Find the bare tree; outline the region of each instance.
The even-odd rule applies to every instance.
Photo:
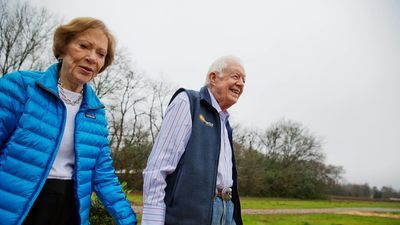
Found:
[[[109,136],[112,149],[112,156],[114,160],[114,165],[119,177],[126,182],[130,188],[140,189],[142,186],[142,172],[146,164],[147,158],[150,151],[149,138],[149,127],[146,116],[149,97],[151,92],[146,77],[140,73],[133,67],[128,53],[120,49],[116,53],[114,64],[93,80],[92,85],[96,93],[106,105],[108,117],[110,134]]]
[[[127,52],[122,49],[118,49],[115,55],[113,64],[91,81],[91,84],[97,96],[101,99],[107,99],[107,97],[112,97],[117,91],[121,89],[123,80],[123,76],[127,71],[131,70],[130,66],[129,55]]]
[[[263,153],[261,150],[260,145],[260,131],[257,131],[259,130],[253,128],[249,129],[250,128],[245,128],[238,124],[237,125],[235,124],[233,128],[235,132],[234,133],[234,138],[235,142],[239,145],[241,150],[243,151],[250,150],[257,150]]]
[[[135,69],[133,69],[129,54],[125,51],[118,48],[113,65],[108,68],[101,74],[94,79],[91,83],[97,96],[106,104],[108,110],[110,134],[110,142],[114,152],[120,150],[123,145],[129,145],[135,142],[140,142],[143,138],[147,139],[145,128],[142,122],[142,116],[144,115],[144,111],[141,106],[145,104],[146,96],[146,83],[143,75],[138,73]]]
[[[234,128],[234,144],[235,156],[239,182],[238,183],[240,189],[242,193],[246,195],[257,196],[263,195],[265,192],[265,187],[266,187],[264,179],[265,155],[261,153],[261,152],[254,148],[254,144],[257,140],[256,130],[251,129],[251,130],[243,128],[239,125],[235,125]]]
[[[155,138],[159,131],[161,126],[162,120],[164,116],[164,111],[167,107],[168,101],[172,94],[173,86],[169,84],[164,81],[150,81],[149,84],[151,92],[149,96],[150,98],[149,108],[147,113],[149,125],[149,129],[151,141],[154,145]]]
[[[132,144],[136,139],[137,132],[140,130],[140,121],[139,119],[141,115],[144,115],[144,112],[138,109],[139,108],[139,104],[145,102],[144,85],[142,79],[139,75],[134,72],[135,71],[130,70],[125,74],[123,82],[123,87],[119,94],[120,98],[118,103],[117,110],[119,116],[114,116],[114,118],[117,118],[115,130],[116,132],[116,141],[115,150],[118,151],[121,146],[122,141],[125,139],[127,144]],[[129,118],[129,114],[131,112],[133,113],[133,117]]]
[[[132,67],[128,55],[120,51],[117,55],[114,65],[105,71],[93,81],[93,84],[95,91],[98,95],[104,101],[107,106],[109,114],[110,140],[114,151],[118,151],[124,144],[129,145],[135,142],[142,141],[142,138],[148,138],[142,133],[146,133],[141,117],[145,114],[143,105],[145,104],[146,96],[146,84],[143,75],[135,71]]]
[[[258,149],[263,150],[269,157],[285,161],[289,163],[292,162],[301,160],[306,161],[322,161],[324,158],[321,148],[321,140],[314,135],[310,134],[307,128],[298,123],[292,121],[282,120],[273,125],[262,134],[259,137],[260,142],[259,143]]]
[[[33,7],[26,2],[22,3],[10,1],[0,0],[0,70],[1,76],[11,71],[23,69],[32,69],[41,70],[49,64],[51,44],[52,32],[56,25],[58,24],[57,19],[44,8],[38,9]]]

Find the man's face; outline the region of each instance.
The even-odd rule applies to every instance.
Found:
[[[244,86],[245,82],[245,73],[244,69],[241,65],[234,62],[228,62],[228,65],[221,74],[211,73],[209,75],[209,87],[220,106],[223,111],[227,110],[230,107],[237,102],[243,91]]]

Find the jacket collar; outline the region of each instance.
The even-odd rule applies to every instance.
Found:
[[[212,106],[212,102],[211,97],[209,93],[208,88],[207,86],[203,86],[200,90],[199,92],[200,94],[200,98],[201,100],[206,102],[207,103],[211,106]]]
[[[57,83],[58,79],[58,72],[60,64],[58,63],[52,65],[44,72],[44,76],[43,76],[36,81],[36,84],[42,88],[50,92],[54,95],[58,97],[59,96],[58,91]],[[93,109],[104,108],[104,106],[100,101],[91,87],[87,84],[85,84],[83,88],[83,99],[82,103],[81,108]]]
[[[213,107],[212,100],[210,94],[210,93],[207,86],[203,86],[200,90],[199,92],[200,94],[200,101],[203,102],[207,103],[209,106],[210,107],[215,110],[215,112],[219,114],[218,110]],[[229,115],[230,114],[226,112],[227,115],[226,120],[226,124],[225,124],[227,128],[231,143],[232,146],[232,129],[230,125],[228,119]]]
[[[205,101],[206,102],[210,105],[220,114],[224,114],[228,119],[229,115],[228,111],[222,111],[222,110],[219,104],[215,98],[216,97],[210,95],[213,95],[211,91],[207,86],[203,86],[200,90],[200,96],[201,100]]]

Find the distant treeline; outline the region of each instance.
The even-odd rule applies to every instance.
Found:
[[[341,166],[328,165],[324,163],[324,156],[322,149],[321,140],[309,132],[307,128],[299,123],[288,120],[282,120],[273,124],[265,131],[245,130],[238,126],[234,127],[236,132],[234,145],[239,181],[239,188],[241,195],[248,196],[302,198],[300,199],[326,198],[333,195],[340,196],[381,199],[399,198],[399,192],[390,187],[372,188],[367,184],[360,185],[356,184],[343,184],[342,177],[344,170]],[[119,171],[120,178],[128,183],[128,187],[138,190],[142,190],[142,171],[145,165],[152,144],[148,142],[141,145],[126,145],[118,151],[112,152],[116,167]]]
[[[376,199],[387,200],[395,198],[396,199],[400,200],[400,190],[395,190],[394,188],[386,186],[381,187],[380,189],[375,186],[371,187],[367,184],[337,184],[332,186],[329,188],[329,192],[328,194],[336,196],[343,196],[354,197],[362,199],[364,198],[367,199]]]

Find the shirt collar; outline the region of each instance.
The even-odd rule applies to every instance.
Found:
[[[223,121],[227,121],[229,117],[229,112],[227,111],[222,111],[222,108],[221,110],[220,106],[216,100],[214,96],[210,90],[211,89],[207,88],[210,95],[211,99],[212,106],[216,109],[220,116]]]

